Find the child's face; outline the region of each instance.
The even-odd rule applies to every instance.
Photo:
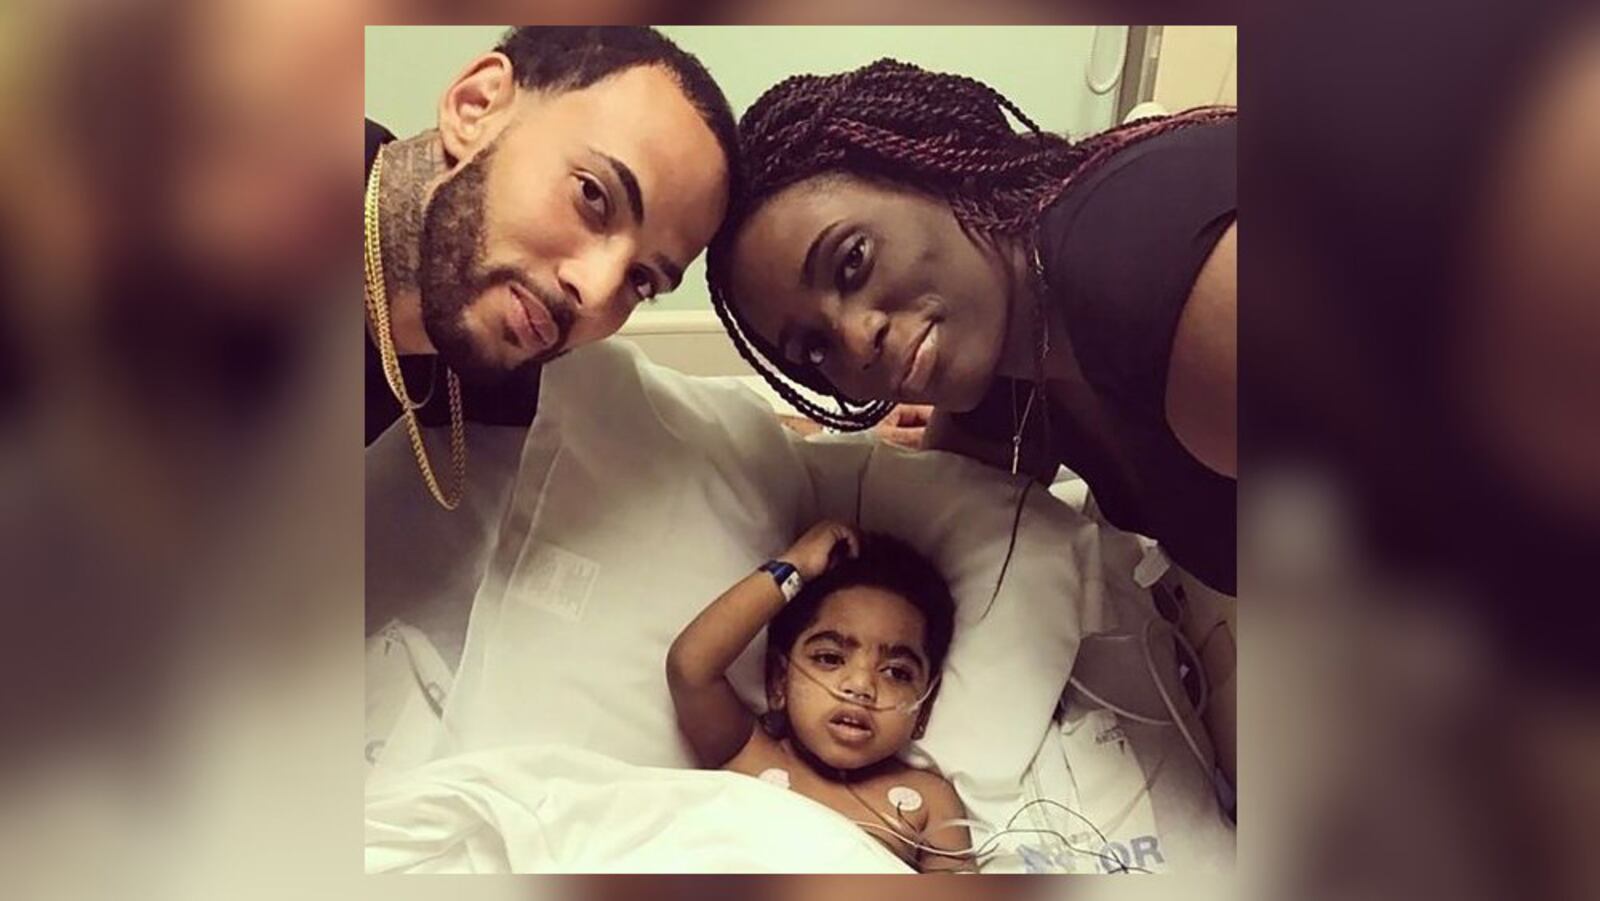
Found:
[[[911,705],[924,696],[934,675],[929,669],[923,614],[899,595],[875,587],[855,586],[839,590],[825,599],[814,622],[798,636],[770,700],[785,708],[793,735],[817,758],[840,769],[855,769],[876,763],[897,753],[911,741],[929,702],[913,709]]]

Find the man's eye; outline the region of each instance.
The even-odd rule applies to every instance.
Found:
[[[829,666],[835,666],[842,665],[844,661],[842,656],[836,653],[828,652],[822,652],[817,654],[813,655],[812,660],[820,665]]]
[[[888,670],[890,677],[898,681],[908,683],[914,681],[914,676],[911,671],[903,667],[890,667]]]
[[[630,281],[635,292],[642,300],[651,301],[655,299],[657,291],[655,282],[648,271],[641,268],[636,268],[630,275]]]
[[[605,192],[598,182],[591,178],[579,175],[578,179],[580,183],[580,193],[583,202],[603,220],[607,217],[609,206]]]

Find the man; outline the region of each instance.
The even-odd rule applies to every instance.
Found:
[[[638,27],[521,27],[510,30],[497,48],[472,61],[441,97],[437,128],[401,141],[373,122],[366,122],[367,184],[364,245],[367,256],[366,443],[404,416],[424,479],[441,505],[454,507],[464,469],[461,420],[507,425],[529,424],[536,409],[539,366],[570,349],[614,334],[637,305],[676,288],[687,265],[705,248],[724,215],[737,169],[737,132],[729,103],[701,64],[653,29]],[[453,475],[428,459],[417,421],[429,425],[451,424]]]

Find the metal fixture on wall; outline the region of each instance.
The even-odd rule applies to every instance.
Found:
[[[1136,26],[1128,28],[1127,47],[1115,110],[1115,121],[1121,123],[1129,111],[1140,103],[1153,99],[1163,30],[1163,26]]]

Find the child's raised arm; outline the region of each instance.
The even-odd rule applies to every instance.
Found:
[[[771,572],[758,570],[734,585],[715,600],[688,625],[671,646],[666,661],[667,676],[680,728],[688,739],[702,767],[719,768],[740,751],[752,734],[755,720],[726,679],[725,672],[785,603],[785,597]],[[859,540],[855,532],[843,524],[823,520],[810,529],[778,559],[795,567],[801,579],[808,582],[826,572],[832,562],[835,545],[842,543],[850,557],[859,553]]]

